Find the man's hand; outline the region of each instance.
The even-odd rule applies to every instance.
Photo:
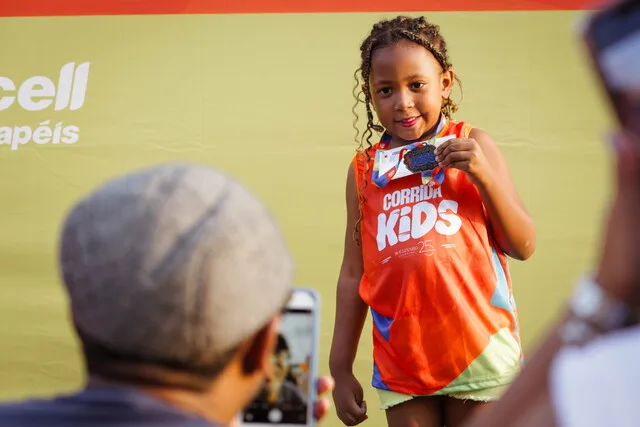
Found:
[[[318,397],[314,405],[314,413],[317,421],[321,421],[327,413],[330,407],[330,400],[327,398],[322,396],[327,393],[332,391],[335,385],[333,378],[328,376],[324,376],[317,379],[316,385],[317,395]]]

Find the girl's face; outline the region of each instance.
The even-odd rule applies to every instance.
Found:
[[[443,99],[448,97],[451,91],[454,75],[452,70],[444,71],[433,55],[425,47],[406,40],[402,40],[390,46],[379,49],[372,54],[369,84],[372,103],[381,124],[392,137],[393,145],[398,146],[419,140],[433,131],[439,120]]]

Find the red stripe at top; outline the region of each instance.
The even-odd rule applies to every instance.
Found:
[[[588,8],[591,4],[586,0],[454,0],[442,1],[424,0],[397,2],[386,0],[333,0],[315,1],[293,0],[0,0],[0,16],[7,17],[32,16],[120,15],[177,14],[277,13],[318,13],[341,12],[418,12],[441,11],[531,11],[578,10]]]

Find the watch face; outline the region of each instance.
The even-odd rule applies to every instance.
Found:
[[[623,302],[618,300],[614,297],[610,296],[595,282],[588,277],[583,279],[576,290],[570,303],[571,309],[576,316],[593,325],[596,325],[599,330],[610,330],[618,328],[625,325],[632,313],[630,308]]]
[[[596,313],[601,305],[603,298],[602,290],[590,281],[584,281],[579,288],[573,302],[572,307],[576,315],[581,316],[590,316]]]

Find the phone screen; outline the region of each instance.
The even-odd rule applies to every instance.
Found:
[[[633,1],[612,8],[599,13],[590,27],[590,42],[600,69],[604,82],[613,102],[621,123],[627,128],[640,136],[640,1]]]
[[[295,292],[283,313],[277,342],[273,356],[273,369],[256,398],[245,410],[242,416],[242,424],[248,426],[288,426],[292,427],[312,425],[311,420],[314,394],[312,389],[315,351],[315,306],[313,296],[303,292]]]

